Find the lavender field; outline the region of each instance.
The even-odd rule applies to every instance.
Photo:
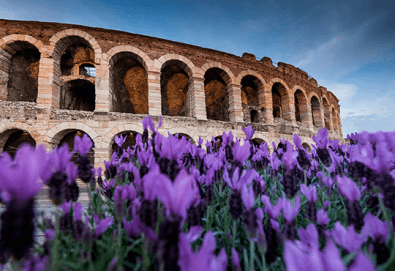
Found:
[[[92,168],[88,154],[93,142],[86,136],[75,138],[75,151],[79,154],[78,165],[70,161],[72,155],[65,144],[47,154],[43,145],[33,149],[25,145],[18,150],[14,159],[4,152],[0,156],[0,201],[5,207],[0,217],[0,270],[7,264],[15,270],[202,270],[319,270],[326,271],[395,270],[395,132],[362,133],[349,135],[350,144],[339,144],[338,140],[329,140],[326,128],[321,129],[313,139],[315,143],[310,154],[304,149],[300,138],[295,134],[292,143],[284,139],[277,146],[273,143],[273,153],[269,152],[267,143],[256,146],[251,141],[254,131],[250,126],[244,129],[246,139],[233,138],[232,133],[223,133],[222,142],[208,141],[203,149],[201,138],[196,145],[172,135],[164,136],[158,133],[161,121],[156,128],[150,116],[143,120],[144,133],[138,135],[133,149],[122,149],[125,138],[116,137],[117,150],[105,164],[106,170]],[[35,197],[46,184],[49,188],[48,195],[56,207],[52,216],[39,215],[35,207]],[[89,207],[84,211],[78,199],[80,190],[76,182],[77,177],[89,185]],[[45,240],[40,244],[34,234],[38,229],[45,233]]]

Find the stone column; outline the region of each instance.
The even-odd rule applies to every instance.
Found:
[[[100,167],[104,170],[102,172],[104,176],[105,165],[104,162],[105,160],[108,161],[112,158],[111,157],[109,153],[109,149],[105,148],[99,148],[95,147],[97,148],[93,148],[94,152],[94,167],[96,168]]]
[[[263,88],[259,90],[258,94],[259,102],[259,106],[266,108],[265,109],[265,113],[266,123],[269,124],[274,124],[273,109],[272,95],[271,86],[267,84],[263,86]]]
[[[192,117],[196,117],[198,119],[203,120],[207,120],[207,116],[205,99],[204,84],[204,78],[196,77],[192,77],[189,82],[190,84],[190,107],[192,115]]]
[[[50,107],[59,108],[60,96],[60,63],[51,57],[40,57],[39,67],[38,86],[37,107],[46,108]]]
[[[95,112],[110,112],[112,109],[112,101],[109,83],[109,65],[107,64],[101,64],[96,67],[95,87],[95,93],[96,91],[95,100]]]
[[[148,81],[148,113],[152,116],[157,116],[161,115],[161,92],[160,77],[161,73],[157,71],[147,71]]]
[[[232,84],[227,88],[227,92],[229,100],[229,111],[230,121],[233,122],[243,122],[242,102],[241,97],[241,85]]]
[[[0,49],[0,100],[6,101],[7,100],[8,92],[7,88],[9,77],[9,70],[11,63],[11,57],[12,57],[9,53],[2,49]]]
[[[282,115],[283,119],[292,121],[292,123],[296,124],[295,111],[294,99],[292,97],[291,98],[289,93],[286,94],[281,96],[282,102]]]

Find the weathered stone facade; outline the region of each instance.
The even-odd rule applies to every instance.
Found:
[[[129,134],[128,143],[133,144],[135,134],[143,132],[142,121],[149,113],[158,123],[158,116],[162,116],[162,127],[158,132],[184,135],[196,143],[200,137],[205,140],[220,136],[224,130],[238,137],[245,137],[241,127],[251,125],[256,130],[253,138],[255,142],[277,142],[284,137],[292,141],[292,135],[297,132],[305,144],[313,144],[312,135],[325,125],[330,132],[330,138],[343,141],[341,126],[339,99],[324,87],[318,87],[316,80],[303,71],[291,65],[279,62],[276,68],[268,56],[258,61],[253,54],[245,53],[241,57],[218,51],[152,37],[112,30],[65,24],[24,21],[0,20],[0,150],[9,150],[24,142],[32,144],[45,144],[48,150],[65,142],[70,145],[72,137],[85,133],[93,140],[94,146],[91,151],[91,158],[96,166],[103,166],[105,160],[109,160],[114,144],[114,137],[119,134]]]

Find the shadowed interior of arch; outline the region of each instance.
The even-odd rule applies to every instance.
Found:
[[[25,144],[35,147],[36,146],[36,142],[27,131],[19,130],[13,130],[12,132],[5,143],[3,150],[11,155],[13,159],[18,148]]]
[[[69,130],[71,131],[66,133],[61,139],[58,144],[58,147],[62,146],[63,144],[67,144],[69,149],[69,152],[72,152],[74,149],[74,144],[75,136],[77,136],[77,135],[82,138],[82,137],[85,133],[83,131],[79,130]],[[92,139],[91,139],[93,143],[91,150],[88,152],[91,162],[92,165],[94,165],[94,143]],[[79,154],[78,153],[74,153],[71,159],[76,165],[77,163],[78,156]]]

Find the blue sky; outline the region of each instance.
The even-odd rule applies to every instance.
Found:
[[[255,54],[258,59],[268,55],[274,62],[283,62],[291,64],[304,70],[317,80],[318,84],[326,87],[340,99],[343,135],[365,130],[370,132],[395,130],[395,0],[351,1],[289,1],[285,0],[275,1],[147,1],[118,0],[110,1],[46,1],[38,0],[32,1],[0,0],[0,18],[18,20],[32,20],[76,24],[124,31],[167,39],[222,51],[240,56],[245,52]]]

